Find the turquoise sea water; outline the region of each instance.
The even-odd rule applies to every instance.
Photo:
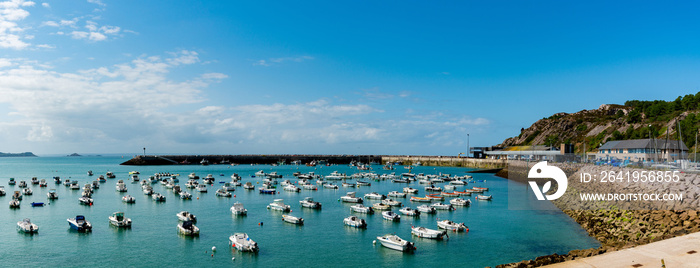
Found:
[[[294,267],[342,267],[380,265],[389,267],[412,266],[482,267],[523,260],[554,253],[565,253],[571,250],[595,247],[600,245],[566,215],[559,211],[508,210],[507,180],[488,174],[472,174],[476,180],[487,180],[467,185],[489,187],[494,201],[479,201],[472,199],[472,206],[451,211],[440,211],[435,215],[422,215],[418,218],[402,216],[399,223],[386,222],[379,213],[373,215],[354,214],[368,221],[368,228],[363,230],[344,226],[342,220],[351,214],[350,204],[338,202],[338,198],[349,191],[356,191],[358,196],[371,192],[386,194],[393,190],[401,191],[406,185],[385,181],[371,181],[371,187],[307,190],[295,193],[280,190],[278,195],[264,195],[238,187],[233,198],[216,197],[214,191],[235,172],[241,175],[244,183],[250,181],[256,184],[263,178],[250,178],[257,170],[276,171],[292,182],[296,181],[292,173],[313,171],[321,175],[327,175],[334,171],[351,174],[358,171],[347,166],[314,167],[290,166],[212,165],[208,166],[119,166],[127,157],[41,157],[36,158],[0,158],[0,185],[4,185],[8,194],[0,199],[0,232],[2,236],[0,263],[5,265],[60,266],[231,266],[276,267],[287,265]],[[182,200],[160,184],[153,184],[154,191],[166,195],[167,202],[157,203],[142,193],[140,185],[129,182],[128,171],[139,170],[141,180],[157,172],[180,173],[180,183],[183,187],[189,173],[196,172],[201,178],[212,173],[217,181],[207,194],[185,189],[194,195],[192,200]],[[78,201],[81,191],[54,184],[52,176],[78,180],[82,186],[108,171],[115,172],[117,179],[108,179],[94,194],[94,206],[81,206]],[[437,229],[437,219],[447,219],[465,223],[471,230],[467,233],[449,233],[449,239],[440,241],[411,237],[411,225]],[[415,242],[417,249],[412,255],[391,250],[372,243],[376,237],[388,233],[395,233],[405,239]],[[177,235],[175,213],[186,209],[196,215],[201,233],[199,237],[188,238]],[[228,237],[235,232],[245,232],[261,246],[258,254],[241,253],[229,248]],[[278,197],[293,207],[290,215],[303,217],[306,225],[298,226],[282,222],[280,212],[267,210],[266,206]],[[26,181],[34,191],[33,196],[25,196],[20,209],[9,209],[10,195],[20,187],[7,185],[10,177]],[[71,231],[65,219],[83,214],[93,225],[93,232],[85,234]],[[118,210],[134,221],[132,229],[118,229],[109,225],[107,217]],[[462,175],[469,169],[440,167],[416,167],[413,172],[430,174],[443,173]],[[39,234],[27,235],[16,231],[16,222],[28,217],[41,228]],[[135,205],[121,202],[123,194],[115,191],[115,184],[120,178],[127,183],[128,193],[137,198]],[[309,195],[323,204],[322,210],[302,209],[298,202]],[[46,194],[51,187],[57,190],[59,199],[44,207],[31,208],[30,202],[48,202]],[[233,217],[229,209],[235,201],[242,202],[248,210],[248,216]],[[28,182],[32,176],[47,180],[50,187],[42,188]],[[420,196],[424,195],[423,185],[413,182],[409,186],[419,189]],[[404,204],[414,208],[422,204],[399,199]],[[377,174],[390,173],[374,165]],[[394,172],[399,174],[407,171],[399,166]],[[95,176],[87,177],[87,170],[94,170]],[[212,258],[211,246],[216,246],[217,250]],[[366,200],[365,206],[376,202]]]

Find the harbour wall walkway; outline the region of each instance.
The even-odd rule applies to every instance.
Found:
[[[483,159],[479,159],[450,156],[402,156],[380,155],[138,155],[121,164],[124,165],[166,165],[189,164],[200,164],[203,160],[207,160],[211,164],[231,163],[242,164],[270,164],[279,163],[290,164],[296,161],[301,161],[301,164],[307,164],[313,161],[325,161],[330,164],[349,164],[354,161],[362,163],[373,162],[383,164],[389,162],[404,165],[414,165],[418,164],[428,166],[442,166],[463,167],[483,169],[493,169],[497,170],[505,167],[507,163],[505,160]]]

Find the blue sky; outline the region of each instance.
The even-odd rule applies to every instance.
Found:
[[[32,151],[38,154],[87,153],[139,153],[144,146],[150,153],[288,153],[454,155],[465,151],[467,132],[472,146],[495,145],[542,118],[558,112],[573,112],[632,99],[669,99],[700,91],[700,23],[696,20],[697,2],[679,2],[661,5],[657,2],[483,1],[476,2],[456,1],[293,1],[109,1],[105,0],[39,1],[0,1],[0,152]]]

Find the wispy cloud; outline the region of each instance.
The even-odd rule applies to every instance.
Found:
[[[315,59],[314,57],[310,56],[301,56],[297,57],[288,57],[274,58],[264,59],[258,60],[253,63],[253,65],[262,66],[271,66],[285,62],[301,62]]]
[[[31,1],[17,0],[13,0],[9,1],[0,2],[0,48],[7,48],[19,50],[24,49],[30,46],[30,43],[23,41],[22,39],[27,37],[21,35],[25,29],[19,26],[16,22],[24,19],[31,14],[24,8],[30,7],[35,5],[35,3]]]

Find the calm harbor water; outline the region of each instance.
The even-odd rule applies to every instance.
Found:
[[[494,201],[477,201],[472,198],[472,206],[414,218],[402,216],[401,221],[396,223],[384,221],[379,213],[372,215],[354,214],[367,220],[368,229],[362,230],[344,226],[342,220],[351,214],[350,204],[338,202],[338,198],[349,191],[356,191],[359,197],[372,191],[385,194],[393,190],[400,191],[406,185],[385,181],[372,181],[370,187],[330,189],[320,188],[316,191],[303,190],[299,193],[280,191],[278,195],[264,195],[238,187],[233,198],[215,197],[215,190],[221,187],[220,181],[230,181],[233,173],[241,174],[244,183],[250,181],[257,185],[263,178],[250,178],[257,170],[276,171],[294,183],[293,172],[313,172],[325,176],[334,171],[351,174],[359,171],[347,166],[314,167],[294,166],[209,165],[169,166],[119,166],[127,157],[41,157],[37,158],[0,158],[0,185],[5,187],[7,195],[0,198],[0,231],[2,235],[0,262],[4,265],[60,266],[229,266],[278,267],[284,265],[299,267],[342,267],[380,265],[392,267],[426,265],[439,266],[482,267],[523,260],[554,253],[565,253],[571,250],[595,247],[600,245],[566,215],[559,211],[508,210],[507,180],[488,174],[472,174],[475,180],[485,180],[467,186],[489,187]],[[194,172],[201,177],[212,173],[217,181],[208,193],[199,193],[191,189],[185,189],[194,195],[192,200],[182,200],[160,184],[153,184],[154,191],[166,195],[167,202],[157,203],[142,193],[140,185],[129,182],[128,171],[139,170],[141,180],[159,171],[178,174],[183,189],[189,173]],[[108,179],[93,195],[94,206],[81,206],[78,201],[81,191],[54,184],[52,177],[57,176],[79,181],[82,186],[108,171],[115,172],[117,179]],[[449,239],[440,241],[411,237],[411,225],[437,229],[437,219],[447,219],[465,223],[471,230],[467,233],[449,233]],[[373,245],[372,241],[385,233],[395,233],[405,239],[415,242],[417,249],[412,255]],[[177,213],[184,209],[198,216],[199,237],[188,238],[177,235]],[[239,253],[229,247],[227,238],[235,232],[245,232],[261,246],[258,254]],[[277,197],[293,207],[290,215],[304,217],[305,226],[295,226],[281,221],[282,213],[269,210],[265,207]],[[9,209],[10,196],[19,186],[8,186],[9,177],[27,181],[35,194],[24,197],[20,209]],[[85,234],[71,231],[65,219],[84,214],[93,225],[93,232]],[[415,167],[413,173],[464,175],[468,168]],[[131,229],[119,229],[109,225],[107,217],[118,210],[134,221]],[[38,235],[27,235],[16,231],[16,222],[28,217],[41,228]],[[115,192],[115,184],[120,178],[126,182],[129,193],[137,199],[135,205],[121,202],[124,193]],[[298,202],[308,195],[323,204],[323,210],[302,209]],[[248,210],[248,216],[233,217],[229,209],[236,200],[243,203]],[[45,207],[31,207],[30,202],[48,202],[46,194],[53,187],[60,197]],[[28,182],[32,176],[47,180],[50,187],[42,188]],[[401,166],[390,172],[374,165],[375,173],[406,172]],[[419,195],[424,196],[423,185],[414,182],[409,185],[420,190]],[[420,204],[399,198],[402,203],[414,208]],[[87,177],[87,170],[94,170],[95,176]],[[217,250],[212,258],[211,246],[216,246]],[[375,202],[366,200],[365,206]]]

